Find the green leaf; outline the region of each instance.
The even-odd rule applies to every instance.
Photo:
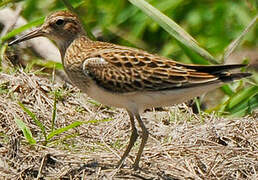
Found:
[[[17,125],[22,131],[25,138],[31,145],[36,144],[36,140],[34,139],[30,130],[23,121],[17,118],[15,118],[15,121]]]
[[[209,65],[210,63],[198,54],[193,51],[179,42],[177,41],[179,45],[183,50],[188,57],[189,57],[192,62],[192,63],[197,64]]]
[[[234,92],[227,83],[225,86],[224,84],[221,88],[222,91],[229,96],[231,96],[235,93]]]
[[[18,102],[18,103],[23,110],[24,111],[30,116],[35,123],[41,130],[44,136],[46,142],[47,139],[46,132],[45,128],[46,129],[44,125],[40,122],[34,113],[32,112],[27,108],[20,102]]]
[[[235,95],[234,95],[229,99],[226,109],[229,110],[237,106],[239,106],[244,103],[245,103],[258,93],[258,86],[254,86],[247,88],[243,89],[239,92],[235,93]]]
[[[200,100],[196,97],[195,96],[194,101],[195,102],[198,112],[199,115],[201,113],[201,109]]]
[[[53,137],[67,131],[71,129],[79,126],[83,124],[95,123],[106,122],[111,120],[113,119],[104,119],[100,120],[92,120],[84,122],[85,121],[76,121],[71,124],[66,126],[62,128],[57,129],[53,131],[47,136],[47,140],[49,140]]]
[[[69,130],[70,129],[74,128],[83,124],[83,122],[79,121],[75,121],[77,122],[74,122],[71,124],[62,128],[57,129],[52,131],[47,137],[47,140],[49,140],[56,135],[58,135]]]
[[[39,59],[34,60],[32,61],[33,65],[37,65],[42,66],[48,68],[59,70],[63,70],[63,66],[62,63],[57,62],[49,60],[48,61]]]
[[[253,110],[257,108],[258,106],[258,95],[257,95],[253,97],[249,100],[242,103],[237,106],[235,106],[231,109],[228,110],[228,113],[229,111],[231,117],[237,117],[246,115],[251,113],[252,111]]]
[[[155,8],[144,0],[129,0],[131,3],[139,8],[143,11],[154,20],[176,39],[184,45],[192,50],[198,54],[205,59],[206,59],[215,64],[218,64],[217,60],[205,50],[199,46],[196,40],[191,36],[183,29],[171,19]]]

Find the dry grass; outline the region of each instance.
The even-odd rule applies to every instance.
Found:
[[[135,172],[129,168],[137,152],[138,141],[124,167],[116,170],[115,165],[118,161],[128,142],[130,134],[130,126],[127,115],[123,110],[98,106],[89,102],[87,96],[81,93],[75,88],[68,85],[64,90],[64,85],[57,83],[52,83],[47,79],[22,72],[11,75],[0,73],[0,136],[0,176],[4,179],[31,179],[35,178],[44,179],[78,179],[82,178],[93,179],[258,179],[258,122],[256,117],[249,117],[234,119],[229,119],[208,115],[196,116],[184,105],[176,106],[155,112],[149,111],[143,114],[143,118],[151,134],[143,155],[141,163],[142,170]],[[112,118],[112,120],[95,124],[86,124],[66,132],[56,137],[46,146],[42,145],[43,137],[40,128],[36,126],[32,120],[21,108],[16,102],[20,101],[33,112],[34,112],[50,132],[54,97],[52,91],[60,89],[61,97],[57,103],[57,111],[56,128],[63,127],[75,121],[85,121],[95,119],[101,119]],[[22,132],[15,123],[15,118],[20,118],[28,125],[37,141],[37,144],[33,146],[28,144],[23,136]]]

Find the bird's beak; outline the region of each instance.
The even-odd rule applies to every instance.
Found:
[[[18,38],[14,40],[9,43],[8,42],[8,46],[12,46],[13,45],[21,42],[24,41],[37,37],[42,36],[46,33],[43,32],[41,27],[38,28],[26,34],[21,36]]]

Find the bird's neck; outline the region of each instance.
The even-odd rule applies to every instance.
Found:
[[[63,61],[65,54],[68,48],[72,43],[78,39],[81,39],[79,38],[84,37],[85,40],[91,41],[88,37],[83,34],[72,38],[67,38],[67,39],[65,38],[60,41],[58,41],[56,42],[61,55],[62,61]]]
[[[65,66],[67,63],[69,64],[69,63],[73,64],[74,63],[78,60],[80,61],[81,58],[76,58],[82,56],[82,52],[87,52],[87,49],[91,47],[91,46],[96,42],[84,35],[82,35],[72,40],[66,42],[59,45],[58,46],[61,56],[63,65]],[[68,61],[73,61],[71,62],[68,63]]]
[[[66,40],[62,42],[57,42],[57,45],[61,55],[62,61],[63,61],[65,53],[67,49],[70,45],[75,39],[70,39]]]

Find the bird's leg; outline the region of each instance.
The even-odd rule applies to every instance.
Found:
[[[133,146],[139,135],[138,135],[136,127],[135,128],[134,116],[131,112],[127,111],[129,115],[131,124],[132,132],[129,143],[125,151],[120,160],[118,164],[118,167],[123,163],[125,159],[128,155]]]
[[[135,114],[137,115],[135,116],[142,130],[142,141],[140,145],[140,148],[139,148],[137,156],[133,165],[134,170],[137,170],[139,167],[139,162],[144,148],[148,138],[149,133],[144,124],[139,114]]]

